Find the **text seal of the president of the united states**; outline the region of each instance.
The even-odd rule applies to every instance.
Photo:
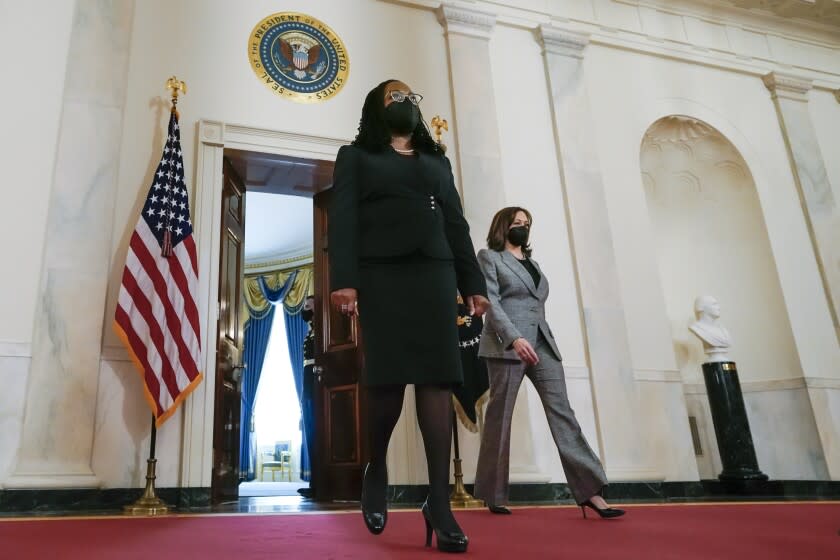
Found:
[[[248,44],[248,55],[255,74],[266,86],[277,94],[304,103],[317,102],[329,99],[338,93],[348,80],[349,62],[345,45],[332,29],[322,22],[305,14],[290,12],[281,12],[267,17],[257,24],[251,34]]]

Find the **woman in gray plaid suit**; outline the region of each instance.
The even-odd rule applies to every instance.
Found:
[[[517,393],[524,376],[531,379],[541,399],[570,489],[585,516],[585,507],[591,508],[602,517],[617,517],[624,514],[623,510],[609,507],[601,494],[608,481],[601,463],[586,441],[568,401],[561,355],[545,318],[545,304],[549,292],[547,279],[531,256],[528,240],[532,219],[528,211],[517,206],[501,209],[494,217],[487,239],[488,248],[478,252],[478,260],[486,280],[490,303],[479,347],[479,355],[486,359],[490,385],[490,398],[487,407],[475,482],[475,495],[483,499],[492,513],[508,514],[509,464],[511,420]]]

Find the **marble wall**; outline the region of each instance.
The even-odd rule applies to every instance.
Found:
[[[68,56],[62,117],[48,218],[32,347],[32,359],[28,381],[27,402],[40,404],[25,409],[20,447],[13,475],[5,482],[6,486],[95,486],[101,483],[91,468],[96,400],[106,287],[109,279],[110,251],[119,152],[128,69],[129,50],[134,2],[79,0],[76,4]]]
[[[820,439],[811,398],[803,382],[742,383],[743,395],[759,468],[772,479],[783,480],[823,480],[832,479],[828,471],[824,448]],[[705,388],[702,384],[687,384],[686,393],[690,414],[696,418],[703,454],[697,457],[698,468],[702,479],[714,478],[721,472],[722,466],[716,442],[714,429]]]
[[[38,280],[46,230],[48,201],[50,197],[63,102],[67,53],[73,21],[74,2],[55,3],[48,0],[33,0],[25,2],[3,2],[0,8],[0,66],[8,77],[0,91],[0,121],[9,133],[3,140],[2,160],[5,179],[0,187],[6,208],[15,209],[0,220],[0,238],[14,241],[1,244],[0,257],[5,263],[14,263],[16,274],[4,274],[0,299],[0,344],[27,344],[31,342],[39,287]],[[36,61],[51,61],[46,71],[42,64],[32,64]],[[38,40],[32,41],[33,30],[37,30]],[[21,45],[26,45],[25,55],[21,51]]]
[[[840,341],[840,240],[840,210],[825,167],[824,158],[808,107],[808,93],[812,87],[812,82],[797,75],[773,72],[763,76],[763,81],[772,94],[780,124],[785,134],[785,141],[793,172],[819,266],[820,272],[839,343]]]

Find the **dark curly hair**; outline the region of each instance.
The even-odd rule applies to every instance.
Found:
[[[390,79],[379,84],[367,94],[363,107],[358,129],[358,133],[352,144],[372,153],[380,151],[391,144],[391,133],[385,119],[384,96],[386,85],[400,80]],[[440,144],[434,141],[424,120],[421,112],[418,124],[412,134],[412,145],[415,150],[426,153],[443,155],[444,151]]]

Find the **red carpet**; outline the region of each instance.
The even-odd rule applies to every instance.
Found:
[[[816,504],[680,505],[630,506],[626,517],[616,520],[582,519],[578,510],[570,508],[517,508],[511,516],[492,515],[485,510],[460,512],[457,517],[472,540],[466,557],[517,560],[569,558],[574,560],[735,559],[840,559],[840,503]],[[359,514],[226,515],[190,516],[144,519],[49,519],[0,521],[0,558],[5,560],[182,559],[218,560],[279,559],[415,559],[441,555],[423,548],[424,528],[420,512],[392,512],[385,532],[377,538],[366,532]]]

